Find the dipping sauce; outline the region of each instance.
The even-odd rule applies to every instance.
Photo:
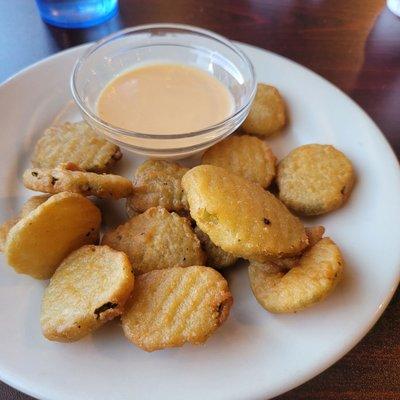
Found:
[[[157,134],[183,133],[197,131],[223,121],[232,114],[234,107],[234,101],[229,91],[224,85],[211,75],[197,68],[176,64],[154,64],[127,71],[113,80],[104,88],[99,97],[97,105],[98,114],[105,121],[117,127],[142,133]]]

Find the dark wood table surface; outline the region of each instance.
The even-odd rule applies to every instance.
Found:
[[[387,9],[383,0],[164,0],[120,0],[120,13],[111,20],[99,26],[84,30],[67,30],[54,28],[44,24],[39,17],[33,0],[0,0],[0,81],[4,80],[26,66],[60,50],[100,38],[123,27],[154,22],[174,22],[196,25],[213,30],[232,39],[252,44],[275,52],[298,62],[318,73],[339,87],[357,102],[375,121],[388,139],[398,156],[400,156],[400,20]],[[387,310],[373,329],[358,345],[341,360],[320,375],[303,385],[279,397],[278,400],[308,399],[394,400],[400,399],[400,295],[398,290]],[[21,400],[31,399],[0,382],[0,400]]]

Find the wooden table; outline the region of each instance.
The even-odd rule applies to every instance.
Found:
[[[60,50],[99,38],[125,26],[156,22],[173,22],[197,25],[215,31],[232,39],[252,44],[275,52],[298,62],[318,73],[339,87],[357,102],[378,124],[399,156],[400,152],[400,19],[389,12],[383,0],[178,0],[120,0],[120,14],[105,24],[86,30],[67,30],[52,28],[42,23],[38,15],[33,1],[23,0],[0,1],[0,82],[30,64]],[[306,399],[400,400],[400,295],[398,291],[385,313],[366,338],[340,361],[319,376],[298,388],[278,398],[281,400]],[[25,400],[30,398],[0,383],[0,400]]]

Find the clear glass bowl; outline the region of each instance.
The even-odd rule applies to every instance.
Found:
[[[118,145],[133,152],[157,158],[181,158],[203,150],[221,140],[238,128],[247,115],[256,91],[256,81],[254,69],[249,59],[240,49],[227,39],[210,31],[190,26],[174,24],[153,24],[129,28],[108,36],[91,46],[76,63],[71,80],[72,95],[84,118],[92,128]],[[231,116],[219,123],[199,131],[175,134],[149,134],[125,130],[112,125],[101,119],[97,112],[97,102],[99,95],[108,82],[125,71],[144,65],[159,62],[181,64],[199,68],[214,76],[228,88],[234,100],[234,110]]]

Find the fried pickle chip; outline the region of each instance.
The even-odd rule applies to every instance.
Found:
[[[8,233],[13,226],[22,218],[26,216],[32,211],[49,198],[49,195],[43,195],[39,196],[34,196],[27,200],[23,206],[21,212],[17,217],[13,217],[3,223],[0,227],[0,252],[3,252]]]
[[[233,265],[238,259],[237,257],[231,254],[226,252],[219,247],[214,244],[210,239],[208,235],[203,232],[196,226],[194,229],[196,235],[199,239],[202,247],[206,254],[207,258],[207,265],[211,267],[217,269],[221,269]]]
[[[137,168],[134,175],[133,184],[134,188],[133,193],[127,200],[127,212],[130,217],[134,217],[137,213],[141,213],[152,207],[160,206],[170,211],[180,212],[188,210],[187,202],[181,186],[181,179],[188,169],[176,163],[162,160],[147,160]]]
[[[23,204],[20,215],[20,218],[23,218],[27,216],[34,210],[39,206],[49,199],[51,197],[48,195],[36,195],[38,196],[33,196],[31,197]]]
[[[84,122],[78,123],[66,123],[62,125],[49,127],[36,144],[32,160],[33,166],[39,168],[52,169],[63,163],[71,162],[77,165],[80,169],[95,172],[103,172],[122,157],[119,147],[109,142],[97,134]]]
[[[125,335],[134,344],[147,351],[152,351],[172,347],[178,347],[187,342],[194,344],[203,343],[227,318],[233,301],[227,282],[219,273],[211,268],[200,266],[193,266],[185,268],[174,268],[151,271],[136,278],[134,291],[126,306],[126,311],[122,317],[122,324]]]
[[[249,134],[253,134],[263,136],[269,136],[281,130],[285,126],[287,117],[286,116],[285,103],[279,92],[275,87],[261,83],[257,84],[257,92],[249,113],[241,127],[241,130]]]
[[[170,268],[178,266],[183,267],[194,265],[203,264],[205,260],[205,256],[201,248],[200,242],[194,233],[187,218],[181,217],[175,213],[170,213],[162,207],[155,207],[149,209],[144,213],[134,217],[124,224],[111,231],[107,232],[103,237],[102,244],[106,244],[115,249],[125,252],[128,256],[132,264],[135,274],[141,274],[153,270]]]
[[[220,167],[205,165],[200,165],[188,171],[182,179],[182,185],[187,196],[191,215],[201,230],[209,236],[213,243],[220,247],[225,251],[234,255],[248,259],[264,260],[273,257],[287,257],[297,254],[307,246],[308,242],[304,227],[300,220],[291,214],[283,204],[269,192],[262,189],[260,185],[256,184],[227,171]]]
[[[37,191],[54,194],[66,191],[83,195],[88,196],[92,195],[101,198],[118,200],[129,196],[132,192],[132,183],[127,179],[118,175],[106,174],[99,174],[77,170],[74,164],[69,163],[53,169],[42,169],[36,168],[26,170],[23,175],[23,183],[26,188]]]
[[[251,181],[258,183],[265,188],[269,186],[275,176],[276,170],[276,158],[268,145],[259,139],[253,136],[244,135],[242,136],[232,136],[218,143],[207,150],[202,157],[202,164],[212,165],[222,167]]]
[[[5,244],[7,239],[8,234],[12,227],[19,221],[19,217],[12,217],[4,222],[0,227],[0,251],[3,252],[5,248]]]
[[[323,236],[325,232],[325,228],[322,226],[314,226],[312,227],[307,227],[305,228],[308,239],[309,242],[308,247],[309,248],[313,246],[322,239]]]
[[[49,340],[63,342],[69,342],[76,341],[89,334],[111,319],[122,314],[126,302],[134,286],[134,278],[128,258],[124,253],[116,251],[106,246],[86,245],[75,251],[65,258],[52,277],[48,286],[45,290],[42,302],[41,321],[43,335]]]
[[[298,147],[295,149],[278,164],[277,181],[279,192],[279,198],[290,208],[299,213],[307,215],[318,215],[323,214],[338,208],[346,201],[350,194],[355,181],[355,174],[351,163],[345,155],[330,145],[311,144]]]
[[[301,253],[293,257],[281,258],[272,258],[269,260],[275,264],[282,269],[287,270],[291,269],[297,264],[301,257],[304,252],[316,244],[320,240],[321,240],[325,232],[325,228],[322,226],[315,226],[313,227],[306,227],[305,229],[308,239],[309,244]]]
[[[95,243],[98,239],[101,216],[99,209],[84,197],[78,194],[65,192],[51,197],[15,224],[8,233],[4,251],[9,265],[13,267],[18,273],[26,274],[38,279],[46,279],[50,278],[59,264],[69,253],[85,244]]]
[[[249,270],[249,276],[251,287],[255,297],[262,307],[271,312],[276,313],[287,313],[299,311],[316,303],[324,299],[334,288],[340,279],[342,274],[344,263],[339,249],[335,243],[329,238],[323,238],[305,252],[299,260],[297,264],[287,272],[272,262],[260,263],[250,263]]]

